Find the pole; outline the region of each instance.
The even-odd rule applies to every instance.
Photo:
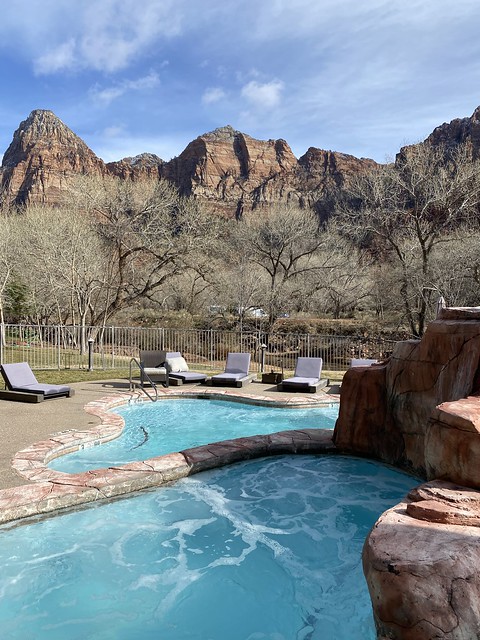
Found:
[[[93,371],[93,346],[94,340],[92,337],[88,338],[88,371]]]

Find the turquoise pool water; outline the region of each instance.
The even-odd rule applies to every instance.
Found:
[[[370,602],[361,567],[361,552],[364,539],[380,513],[400,500],[416,482],[413,478],[371,461],[331,456],[284,456],[246,462],[198,474],[161,489],[11,529],[0,528],[0,625],[2,638],[18,640],[226,640],[374,640],[375,634]]]
[[[102,468],[134,461],[143,460],[197,446],[238,437],[272,433],[285,430],[312,428],[333,429],[338,415],[338,404],[316,408],[297,409],[257,406],[238,402],[197,399],[160,400],[156,403],[145,402],[114,409],[125,418],[125,428],[122,435],[111,442],[88,448],[57,458],[49,463],[49,468],[69,473],[77,473],[91,469]]]

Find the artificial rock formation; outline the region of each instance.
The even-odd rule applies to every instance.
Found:
[[[363,553],[363,566],[370,592],[378,637],[382,640],[474,640],[480,638],[480,562],[479,555],[480,531],[478,527],[447,524],[416,519],[408,514],[408,501],[398,505],[381,516],[366,540]]]
[[[429,479],[440,478],[468,486],[480,487],[480,474],[477,470],[478,425],[469,421],[469,409],[476,401],[470,398],[480,391],[480,309],[447,309],[440,310],[440,317],[429,325],[422,340],[398,342],[388,362],[368,367],[351,368],[346,374],[342,386],[342,397],[339,416],[335,432],[335,444],[342,449],[365,453]],[[470,442],[467,448],[462,445],[465,438]]]
[[[405,501],[381,516],[366,541],[363,555],[364,569],[371,596],[378,637],[399,640],[467,640],[480,639],[480,308],[468,309],[441,309],[438,319],[429,325],[422,340],[398,342],[390,359],[383,363],[351,369],[346,374],[342,384],[340,410],[334,434],[335,444],[341,451],[373,457],[407,470],[429,481],[410,492]]]

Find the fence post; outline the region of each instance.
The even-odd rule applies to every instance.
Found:
[[[115,367],[115,330],[113,326],[111,326],[111,352],[112,356],[111,367],[113,370]]]
[[[61,332],[61,329],[59,325],[57,325],[56,330],[57,350],[57,367],[59,371],[61,367],[61,340],[60,336]]]

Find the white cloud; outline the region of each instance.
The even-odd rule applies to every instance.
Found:
[[[271,109],[279,105],[281,97],[281,94],[284,88],[284,83],[276,80],[266,83],[261,83],[257,81],[251,81],[242,87],[241,94],[252,104],[257,107]]]
[[[113,126],[106,127],[103,132],[103,136],[106,138],[117,138],[123,135],[125,131],[125,129],[124,125],[111,125]]]
[[[2,20],[0,24],[0,40],[8,46],[18,49],[18,42],[22,43],[22,56],[29,55],[36,73],[41,75],[52,74],[64,71],[77,71],[87,69],[110,72],[114,72],[125,68],[139,56],[149,52],[150,48],[181,34],[184,21],[184,13],[181,6],[183,0],[142,0],[140,9],[137,0],[83,0],[79,3],[68,0],[17,0],[2,7]]]
[[[202,103],[206,105],[212,104],[218,102],[227,96],[223,89],[216,87],[206,89],[202,97]]]
[[[70,39],[65,42],[60,44],[34,60],[34,69],[36,73],[40,75],[54,73],[70,68],[75,58],[75,43],[74,39]]]
[[[108,105],[118,98],[127,93],[152,89],[160,84],[160,79],[157,73],[152,70],[148,75],[134,80],[125,80],[108,87],[101,89],[98,85],[91,89],[90,94],[95,101],[104,105]]]

